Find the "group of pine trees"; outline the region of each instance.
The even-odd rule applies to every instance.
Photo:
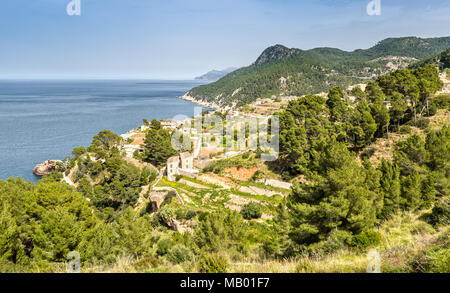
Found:
[[[366,232],[394,213],[405,210],[412,211],[431,208],[436,202],[448,202],[450,166],[450,129],[447,125],[437,130],[430,129],[424,122],[440,108],[448,109],[448,96],[432,98],[433,94],[442,88],[438,70],[432,64],[413,70],[399,70],[369,83],[364,91],[357,87],[346,94],[341,88],[331,88],[327,99],[312,95],[290,102],[287,108],[279,114],[281,123],[280,142],[280,158],[273,166],[287,178],[301,176],[302,180],[294,185],[292,192],[280,208],[273,227],[276,235],[266,242],[267,251],[274,255],[289,255],[299,250],[308,250],[314,248],[327,250],[332,246],[348,244],[352,237]],[[421,126],[426,134],[424,138],[415,133],[393,147],[393,160],[382,159],[378,167],[374,167],[362,150],[376,139],[389,136],[391,131],[399,131],[401,125]]]

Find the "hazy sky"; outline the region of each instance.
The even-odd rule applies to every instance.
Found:
[[[66,7],[70,0],[0,0],[0,78],[150,78],[189,79],[213,69],[221,69],[233,66],[241,67],[251,64],[266,47],[279,43],[291,47],[306,49],[325,46],[351,50],[370,47],[386,37],[412,36],[429,37],[450,36],[450,1],[424,0],[381,0],[381,16],[369,16],[366,12],[366,6],[372,0],[317,0],[313,1],[289,0],[81,0],[81,16],[67,16]]]

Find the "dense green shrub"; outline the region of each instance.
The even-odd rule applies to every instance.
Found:
[[[432,102],[432,104],[436,105],[439,109],[448,109],[450,106],[450,94],[441,94],[434,98],[434,99]]]
[[[449,196],[442,198],[438,201],[436,203],[431,212],[431,213],[425,215],[425,217],[424,217],[430,224],[435,225],[448,225],[450,222],[450,196]]]
[[[381,234],[378,232],[370,230],[367,230],[355,236],[354,235],[351,241],[351,245],[354,247],[361,249],[367,249],[365,248],[376,246],[380,244],[381,240]]]
[[[194,210],[188,210],[185,216],[185,219],[189,220],[193,218],[197,215],[197,212]]]
[[[375,152],[377,150],[374,148],[370,148],[361,153],[360,157],[364,160],[365,159],[370,159]]]
[[[210,252],[221,252],[225,250],[233,251],[244,252],[248,249],[249,227],[240,214],[236,212],[226,210],[214,213],[204,213],[199,218],[199,225],[195,232],[194,238],[197,245],[201,248]]]
[[[226,273],[228,268],[228,262],[226,258],[222,255],[218,254],[206,254],[201,257],[199,262],[198,265],[198,269],[200,273]]]
[[[161,255],[166,255],[169,251],[174,245],[173,241],[171,239],[167,238],[161,238],[157,243],[157,254],[163,256]]]
[[[178,220],[189,220],[195,218],[197,214],[197,211],[193,210],[179,209],[177,211],[176,209],[175,215]]]
[[[404,125],[400,127],[400,131],[398,131],[402,134],[409,134],[413,131],[412,130],[410,125]]]
[[[428,118],[422,118],[417,121],[417,127],[418,127],[423,130],[429,127],[430,121],[430,119]]]
[[[155,268],[158,267],[158,259],[154,257],[146,257],[148,258],[143,258],[137,261],[134,265],[138,270],[143,270],[151,268]]]
[[[166,256],[168,260],[175,264],[181,263],[192,260],[193,256],[192,251],[184,245],[177,244],[171,248],[168,252]]]
[[[434,103],[431,103],[429,106],[427,113],[426,113],[428,117],[430,117],[436,115],[438,110],[438,106]]]
[[[342,249],[348,246],[352,239],[352,234],[346,231],[334,230],[336,231],[331,232],[327,239],[326,240],[321,242],[310,251],[315,252],[323,253],[327,254],[337,250]]]
[[[346,248],[351,244],[352,236],[350,232],[341,230],[333,230],[327,238],[319,242],[313,243],[306,246],[302,246],[301,250],[304,256],[314,257],[315,256],[324,256],[342,249]]]
[[[260,204],[253,202],[246,204],[241,211],[241,213],[245,219],[249,220],[253,219],[257,219],[261,217],[262,213]]]
[[[301,258],[297,264],[295,269],[295,273],[308,274],[314,273],[314,268],[313,268],[311,260],[310,260],[307,258]]]
[[[438,246],[434,246],[429,248],[424,251],[422,251],[415,255],[411,261],[411,265],[414,272],[421,273],[450,273],[450,249]]]

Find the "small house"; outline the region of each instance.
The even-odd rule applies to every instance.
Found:
[[[179,163],[180,161],[178,156],[174,156],[174,157],[169,158],[167,162],[167,176],[169,180],[170,181],[174,181],[174,176],[179,175],[178,168],[179,170]]]
[[[194,155],[188,152],[184,152],[176,156],[169,158],[167,162],[167,176],[170,182],[175,180],[175,176],[180,175],[191,177],[196,177],[198,170],[194,169]]]
[[[184,152],[179,155],[181,162],[181,169],[186,170],[192,170],[193,168],[193,156],[192,154],[188,152]]]

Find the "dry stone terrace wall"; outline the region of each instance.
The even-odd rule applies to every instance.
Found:
[[[292,188],[292,183],[286,182],[281,181],[273,179],[268,179],[259,181],[257,181],[266,185],[267,185],[278,188],[288,189],[288,190]]]
[[[288,195],[279,192],[265,189],[257,187],[251,186],[241,186],[239,189],[239,191],[255,195],[261,195],[269,197],[279,194],[281,194],[282,196],[286,196]]]

